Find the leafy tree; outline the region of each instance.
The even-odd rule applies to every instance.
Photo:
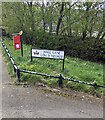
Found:
[[[2,25],[6,32],[10,34],[23,30],[24,32],[23,36],[24,42],[28,44],[35,45],[38,47],[42,48],[55,49],[65,50],[67,55],[72,56],[80,57],[84,59],[97,59],[104,58],[103,55],[104,48],[105,30],[105,2],[77,2],[79,1],[71,2],[47,2],[43,0],[42,2],[37,2],[34,0],[33,1],[17,2],[2,2]]]

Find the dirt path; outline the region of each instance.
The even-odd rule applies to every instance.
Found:
[[[7,66],[3,58],[2,61],[2,71],[0,71],[0,74],[2,74],[2,79],[0,76],[0,81],[2,81],[2,118],[103,118],[103,105],[102,100],[90,97],[89,99],[84,99],[84,96],[80,96],[80,98],[78,98],[72,95],[72,97],[70,96],[66,98],[66,97],[59,96],[51,93],[50,92],[46,92],[39,87],[35,87],[33,86],[26,88],[21,86],[17,86],[13,85],[13,81],[8,74],[7,70]],[[1,50],[0,52],[0,63],[2,57]],[[93,102],[92,103],[91,98],[94,99],[95,102]]]

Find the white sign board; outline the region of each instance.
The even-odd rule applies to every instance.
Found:
[[[58,59],[64,59],[64,51],[60,51],[50,50],[42,50],[36,49],[32,49],[32,57],[45,58]]]

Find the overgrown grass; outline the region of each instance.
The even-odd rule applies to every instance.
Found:
[[[32,63],[30,58],[31,54],[31,46],[29,45],[23,45],[24,52],[24,56],[22,58],[21,53],[21,51],[19,50],[14,50],[13,45],[13,41],[7,38],[6,37],[4,42],[7,47],[8,48],[16,63],[19,67],[19,68],[28,70],[33,71],[35,71],[44,73],[52,75],[57,75],[61,73],[64,77],[71,77],[75,79],[92,83],[95,81],[97,82],[97,84],[103,85],[103,65],[99,63],[91,62],[82,60],[82,59],[70,57],[66,57],[65,60],[65,69],[66,70],[62,71],[62,60],[43,59],[38,58],[34,58]],[[35,75],[31,75],[23,73],[21,73],[21,80],[23,81],[27,81],[33,84],[34,84],[38,81],[43,82],[51,86],[57,86],[57,79],[50,79],[48,78]],[[96,94],[99,96],[101,95],[103,90],[101,89],[94,90],[93,87],[92,87],[85,85],[80,84],[71,82],[69,81],[64,81],[64,87],[68,87],[68,88],[80,91],[83,91],[88,92],[92,94]],[[9,61],[8,62],[9,64]]]

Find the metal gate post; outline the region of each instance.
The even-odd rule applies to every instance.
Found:
[[[60,74],[58,83],[59,85],[59,87],[63,88],[63,82],[62,78],[63,78],[61,74]]]
[[[17,69],[17,75],[16,73],[17,77],[18,82],[20,82],[20,69]]]

